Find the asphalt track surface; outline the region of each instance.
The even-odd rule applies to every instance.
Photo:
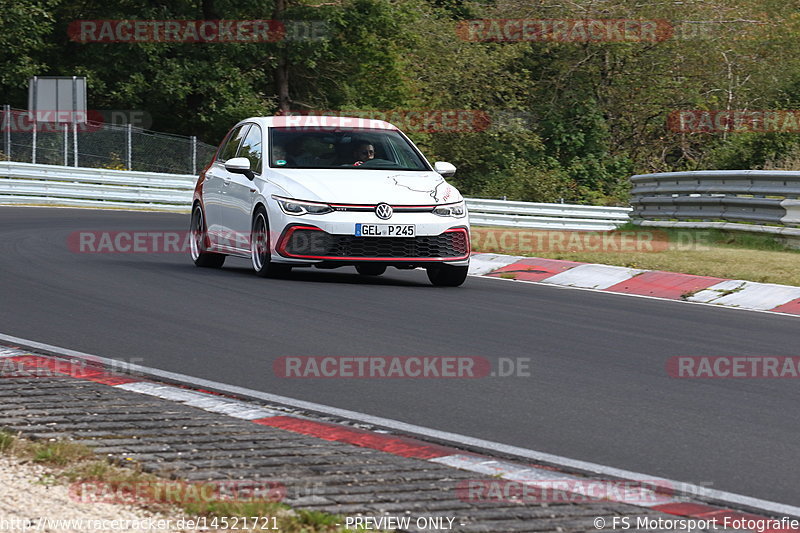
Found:
[[[438,429],[792,505],[800,504],[800,413],[798,380],[694,380],[669,378],[664,367],[668,358],[681,355],[800,356],[800,318],[472,277],[461,289],[431,287],[424,272],[390,270],[381,278],[363,278],[352,269],[295,271],[288,279],[257,279],[244,260],[229,259],[222,271],[195,268],[187,256],[176,254],[81,254],[69,250],[66,237],[74,231],[185,230],[189,216],[166,214],[63,209],[0,207],[0,332],[76,350]],[[279,356],[470,355],[497,361],[499,357],[530,357],[531,376],[470,379],[285,379],[274,374],[273,361]]]

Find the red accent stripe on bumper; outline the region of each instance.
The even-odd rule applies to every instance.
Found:
[[[462,261],[470,257],[471,253],[471,245],[469,237],[469,232],[464,228],[454,228],[446,230],[442,233],[463,232],[466,238],[467,250],[466,254],[454,257],[422,258],[392,257],[355,257],[333,256],[317,256],[292,254],[286,251],[286,246],[294,231],[301,230],[306,230],[326,232],[318,227],[298,225],[287,228],[279,239],[275,250],[281,255],[288,258],[301,259],[343,261],[390,261],[403,263],[404,262],[443,262]]]

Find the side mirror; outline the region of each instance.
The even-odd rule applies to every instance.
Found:
[[[439,162],[435,162],[434,167],[435,171],[444,177],[451,177],[455,175],[456,170],[455,166],[447,162],[437,161]]]
[[[235,157],[226,161],[224,165],[227,171],[232,173],[243,174],[250,180],[254,180],[254,175],[250,167],[250,160],[244,157]]]

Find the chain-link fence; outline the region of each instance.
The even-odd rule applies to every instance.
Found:
[[[77,124],[38,122],[33,121],[28,111],[2,106],[2,137],[0,141],[0,160],[81,167],[103,168],[183,174],[195,174],[210,162],[217,147],[198,141],[195,136],[189,137],[151,131],[131,126],[89,121]]]

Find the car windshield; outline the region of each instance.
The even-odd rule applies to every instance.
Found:
[[[426,171],[431,169],[416,149],[397,130],[357,128],[338,128],[325,131],[304,131],[295,127],[272,127],[271,132],[270,147],[270,166],[274,168],[337,169],[345,168],[358,169],[378,169],[412,171]]]

